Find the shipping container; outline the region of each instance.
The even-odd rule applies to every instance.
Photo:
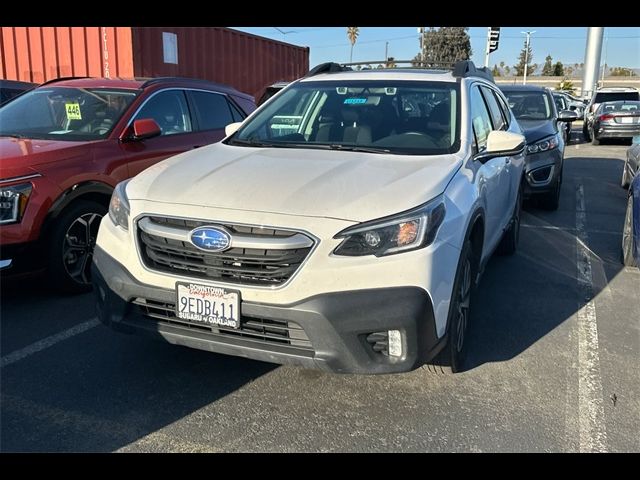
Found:
[[[258,98],[267,86],[278,81],[290,81],[307,74],[309,67],[309,49],[222,27],[0,27],[0,78],[41,83],[55,78],[72,76],[117,77],[125,78],[138,77],[179,76],[205,79],[230,85]]]

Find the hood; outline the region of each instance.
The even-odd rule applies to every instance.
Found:
[[[456,155],[421,157],[307,149],[238,147],[220,143],[178,155],[151,167],[133,179],[127,186],[127,195],[131,200],[142,199],[150,201],[316,217],[323,217],[354,221],[370,220],[403,211],[419,205],[442,193],[462,162]]]
[[[13,174],[21,175],[20,171],[37,171],[39,165],[62,160],[68,160],[73,158],[90,154],[91,145],[97,142],[76,142],[51,140],[20,139],[9,137],[0,137],[0,157],[2,169],[1,177],[16,176]],[[11,175],[7,174],[11,171]]]
[[[555,120],[517,120],[522,129],[526,139],[527,144],[531,144],[548,136],[558,133],[558,132]]]

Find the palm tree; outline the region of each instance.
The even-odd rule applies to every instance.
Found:
[[[350,62],[352,62],[353,50],[355,44],[358,36],[359,34],[359,27],[347,27],[347,35],[351,44],[350,58]]]

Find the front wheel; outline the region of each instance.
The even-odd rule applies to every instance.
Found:
[[[77,293],[89,291],[91,287],[91,266],[94,248],[101,219],[107,212],[107,207],[92,201],[78,201],[66,209],[56,221],[56,225],[51,232],[49,255],[49,274],[55,288],[67,293]]]
[[[471,241],[467,240],[462,250],[454,283],[447,322],[448,334],[447,343],[439,354],[432,361],[423,367],[432,373],[445,374],[456,373],[462,371],[467,349],[470,314],[470,302],[476,267]]]
[[[639,266],[636,261],[633,255],[633,247],[634,249],[633,240],[633,198],[630,194],[628,201],[625,217],[622,240],[622,258],[624,266]]]
[[[622,188],[626,189],[630,186],[630,181],[629,177],[627,173],[627,168],[629,164],[628,158],[623,166],[622,178],[621,183]]]
[[[587,142],[591,141],[591,138],[589,132],[588,126],[586,120],[583,125],[583,129],[582,129],[584,140]]]
[[[511,255],[515,253],[518,245],[521,219],[522,203],[522,187],[520,187],[517,197],[509,227],[504,233],[496,252],[500,255]]]

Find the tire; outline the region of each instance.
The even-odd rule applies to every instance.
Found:
[[[55,226],[50,233],[48,258],[49,262],[48,274],[56,289],[65,293],[79,293],[91,291],[90,270],[93,251],[100,221],[107,212],[107,208],[99,203],[91,201],[78,201],[67,207],[56,221]]]
[[[520,225],[522,206],[522,185],[519,190],[514,209],[510,222],[509,228],[504,233],[496,251],[497,255],[511,255],[516,252],[519,239]]]
[[[584,140],[587,142],[591,141],[591,138],[588,127],[587,122],[585,121],[582,129]]]
[[[426,371],[437,374],[450,374],[462,372],[467,350],[466,338],[469,331],[470,303],[472,290],[475,283],[474,278],[477,268],[471,241],[467,239],[461,253],[455,278],[447,321],[447,342],[439,354],[427,364],[422,367]]]
[[[625,217],[622,240],[622,261],[625,266],[639,266],[636,261],[633,255],[633,225],[632,221],[633,215],[633,198],[630,194],[628,201]]]
[[[552,190],[538,197],[539,205],[544,209],[550,211],[556,211],[559,207],[560,194],[562,182],[562,170],[561,170],[554,187]]]
[[[621,183],[621,187],[627,190],[630,184],[630,179],[628,178],[627,169],[629,162],[628,158],[623,166],[623,169]]]

